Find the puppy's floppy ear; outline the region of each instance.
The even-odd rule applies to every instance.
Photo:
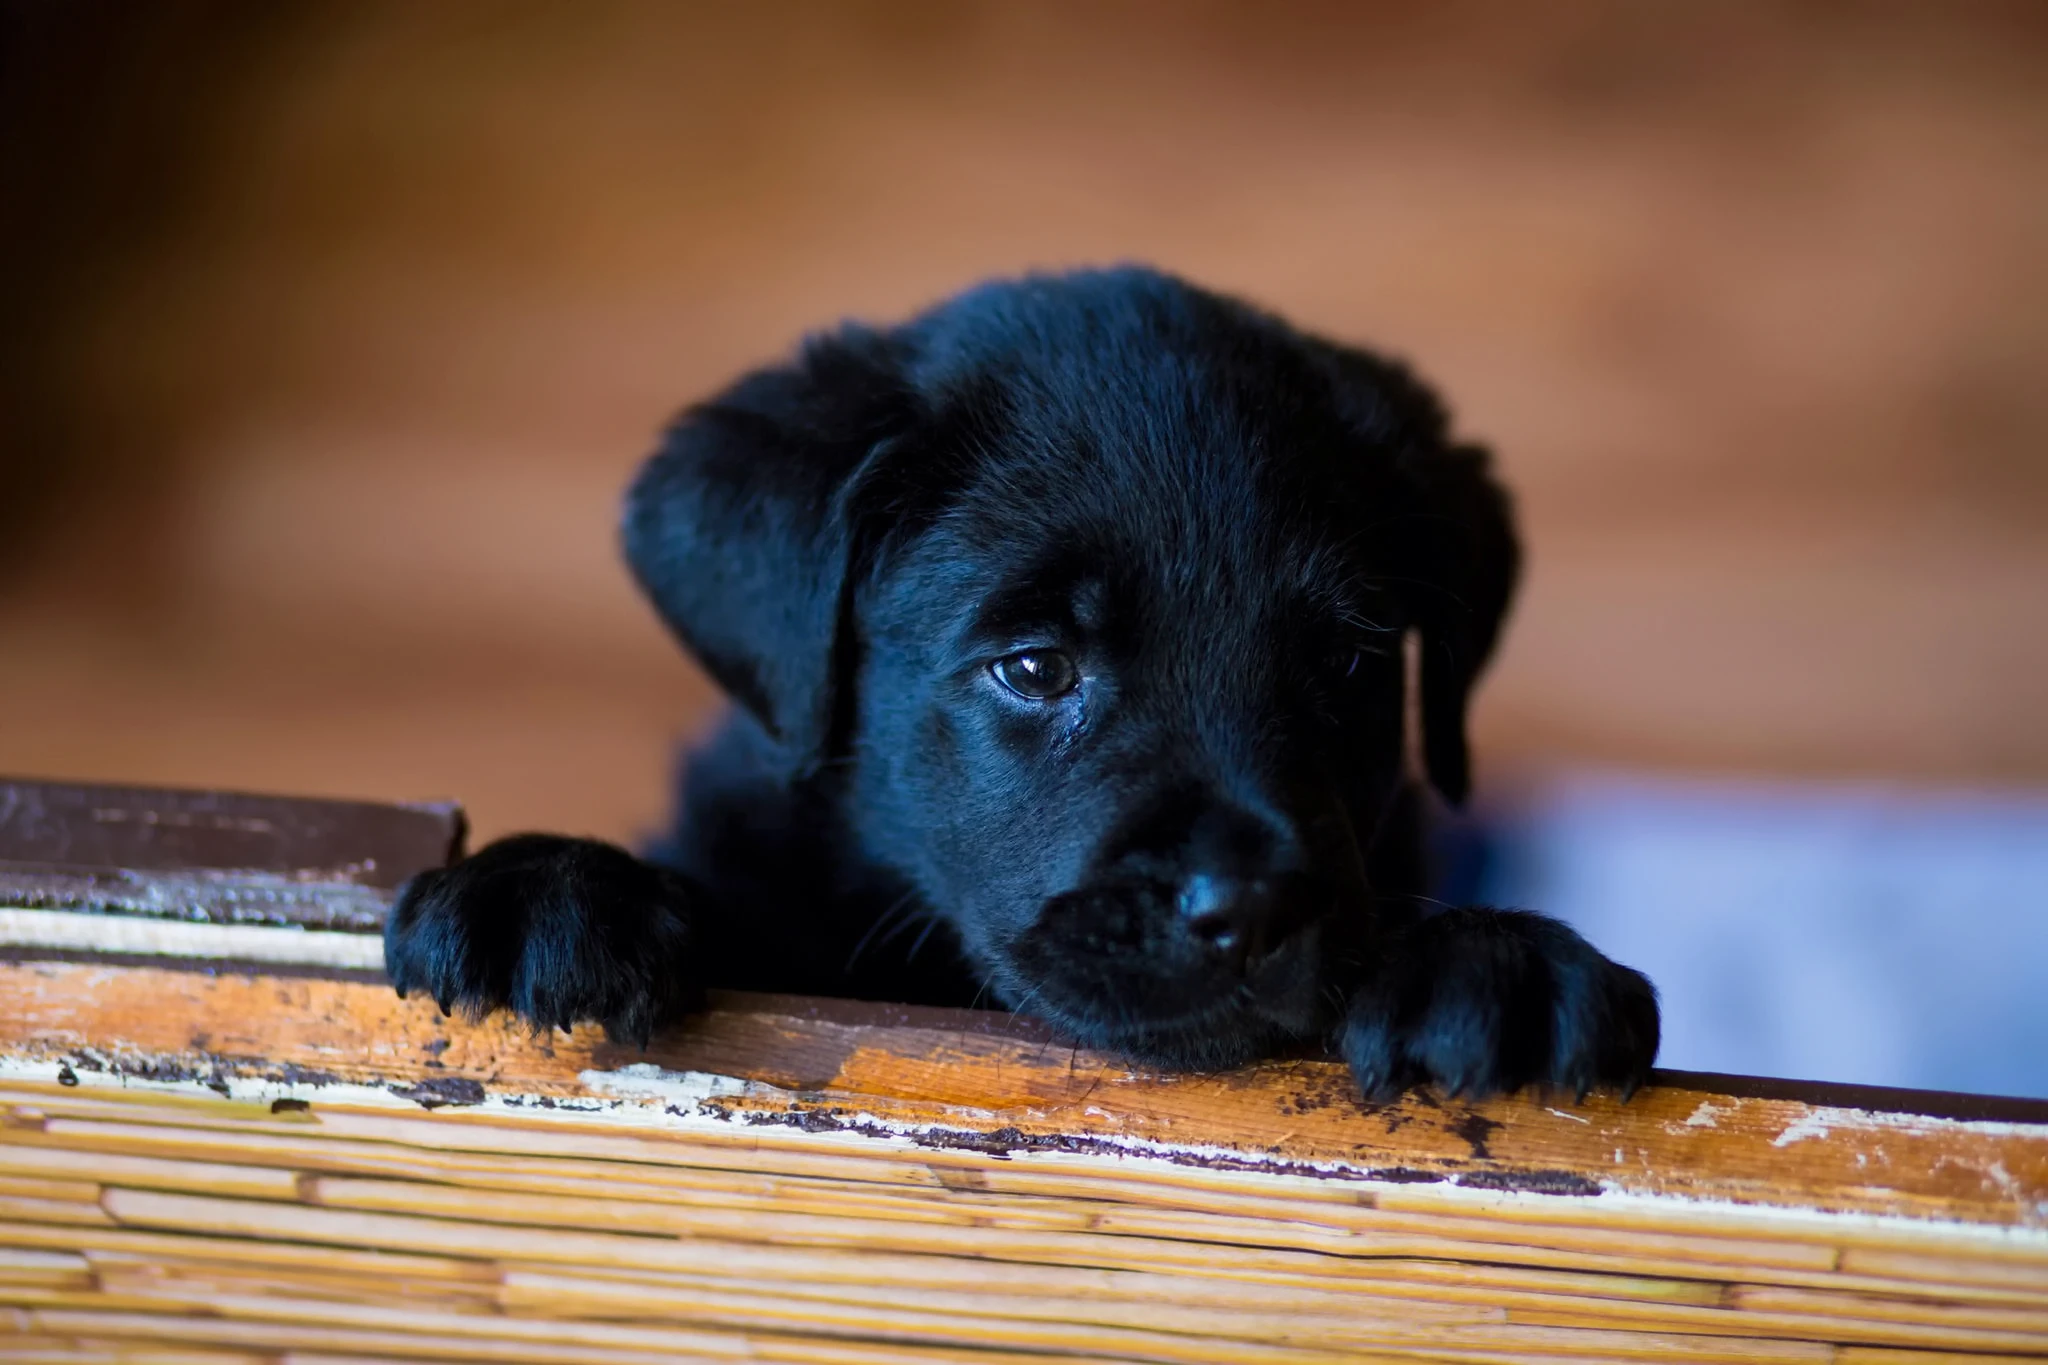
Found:
[[[1519,577],[1520,554],[1508,495],[1492,476],[1490,455],[1482,448],[1450,442],[1448,417],[1434,393],[1400,365],[1359,350],[1317,342],[1313,352],[1330,383],[1340,419],[1367,448],[1391,457],[1391,485],[1374,485],[1402,511],[1385,523],[1386,553],[1395,567],[1392,580],[1421,636],[1420,679],[1424,761],[1432,784],[1453,804],[1462,803],[1471,787],[1466,714],[1470,690],[1489,658]]]
[[[1470,690],[1492,653],[1519,574],[1520,555],[1507,493],[1492,477],[1488,452],[1474,445],[1440,445],[1408,452],[1402,462],[1419,507],[1408,523],[1406,562],[1415,579],[1404,592],[1421,639],[1419,667],[1424,760],[1431,782],[1452,804],[1462,804],[1471,786],[1466,720]]]
[[[890,335],[850,327],[809,341],[793,363],[752,372],[713,399],[685,412],[641,470],[627,496],[622,536],[626,559],[661,617],[727,691],[799,762],[820,756],[832,723],[836,685],[848,666],[842,627],[850,565],[857,552],[852,496],[864,465],[912,422],[913,400],[903,377],[899,344]]]

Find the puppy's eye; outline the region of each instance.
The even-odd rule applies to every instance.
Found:
[[[1369,661],[1385,657],[1387,651],[1368,645],[1345,646],[1331,654],[1328,664],[1330,675],[1341,680],[1355,680],[1366,668]]]
[[[991,666],[991,672],[1001,684],[1021,697],[1034,700],[1052,699],[1070,692],[1079,682],[1078,671],[1069,656],[1056,651],[1025,651],[996,660]]]
[[[1345,645],[1331,651],[1323,664],[1323,677],[1340,681],[1352,678],[1359,671],[1366,652],[1363,648]]]

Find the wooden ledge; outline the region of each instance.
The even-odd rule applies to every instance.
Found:
[[[1562,1204],[1605,1196],[1679,1197],[1751,1209],[1886,1215],[1975,1226],[2048,1229],[2048,1103],[1664,1073],[1626,1105],[1610,1094],[1467,1101],[1416,1092],[1390,1106],[1363,1103],[1340,1063],[1299,1059],[1198,1077],[1132,1070],[1116,1058],[1073,1048],[1038,1022],[1009,1015],[732,993],[644,1051],[610,1044],[594,1025],[541,1038],[506,1016],[472,1024],[377,984],[164,968],[46,962],[0,965],[0,1064],[18,1078],[173,1083],[232,1095],[307,1101],[370,1089],[412,1098],[422,1109],[477,1108],[499,1115],[574,1107],[703,1129],[834,1131],[996,1156],[1049,1152],[1144,1156],[1187,1168],[1292,1174],[1364,1196],[1363,1186],[1531,1193]]]
[[[376,927],[397,881],[460,850],[460,812],[0,781],[0,1358],[217,1365],[464,1361],[646,1365],[733,1358],[835,1365],[1162,1362],[1166,1365],[1692,1360],[1894,1365],[2048,1358],[2048,1104],[1665,1073],[1626,1106],[1611,1096],[1362,1104],[1340,1065],[1297,1059],[1202,1077],[1141,1072],[1009,1016],[759,996],[726,996],[644,1052],[610,1046],[594,1027],[539,1038],[509,1019],[453,1020],[379,981]]]
[[[37,960],[0,965],[0,1338],[71,1350],[177,1346],[197,1360],[291,1360],[308,1351],[372,1358],[629,1362],[730,1358],[828,1362],[1109,1360],[1327,1365],[1356,1360],[1692,1359],[1887,1362],[2048,1357],[2048,1105],[1782,1089],[1670,1074],[1634,1099],[1358,1102],[1339,1065],[1297,1060],[1204,1077],[1139,1073],[1009,1016],[731,995],[641,1055],[586,1028],[541,1039],[501,1017],[472,1024],[360,981]]]

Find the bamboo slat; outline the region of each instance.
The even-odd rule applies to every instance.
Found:
[[[1067,1046],[1026,1020],[769,997],[728,997],[641,1055],[584,1028],[539,1039],[504,1019],[469,1025],[368,981],[36,960],[0,964],[0,1357],[11,1361],[314,1362],[763,1360],[848,1365],[888,1362],[1333,1365],[1337,1362],[1775,1361],[1867,1365],[2048,1358],[2048,1105],[1815,1090],[1669,1074],[1634,1099],[1358,1102],[1339,1066],[1301,1059],[1212,1076],[1153,1075]]]

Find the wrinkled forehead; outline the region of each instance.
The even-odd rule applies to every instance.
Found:
[[[1178,458],[1113,457],[1073,450],[1056,459],[990,459],[965,481],[900,555],[894,574],[932,627],[974,648],[1114,631],[1137,646],[1229,638],[1250,649],[1306,622],[1394,627],[1391,602],[1378,587],[1353,508],[1250,458],[1182,451]]]

